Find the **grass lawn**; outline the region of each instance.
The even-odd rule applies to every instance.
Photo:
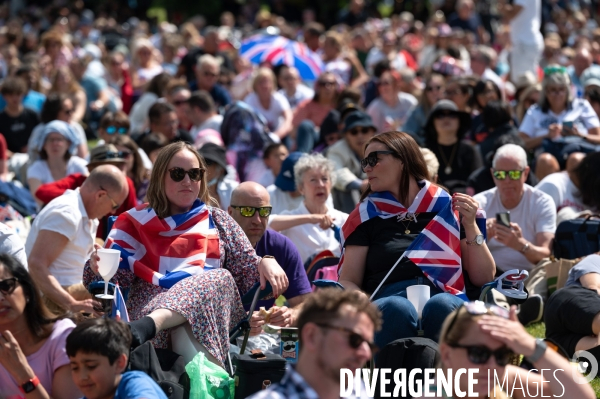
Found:
[[[536,323],[525,328],[532,336],[540,338],[545,338],[545,327],[544,323]],[[591,385],[596,393],[596,397],[600,399],[600,377],[597,377],[591,381]]]

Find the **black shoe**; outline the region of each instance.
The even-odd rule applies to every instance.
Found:
[[[542,297],[538,294],[534,294],[529,296],[525,302],[520,305],[518,313],[518,318],[522,325],[525,326],[542,321],[543,315],[544,306]]]

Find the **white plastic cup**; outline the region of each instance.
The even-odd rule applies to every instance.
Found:
[[[119,265],[121,252],[119,250],[102,248],[97,250],[98,256],[101,258],[98,262],[99,270],[100,275],[106,280],[104,281],[109,281],[116,273]]]
[[[422,312],[425,305],[430,297],[430,287],[427,285],[414,285],[407,288],[407,297],[408,299],[417,311],[419,320],[422,318]]]

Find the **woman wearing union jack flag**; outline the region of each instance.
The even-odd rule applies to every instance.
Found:
[[[430,182],[427,167],[418,145],[409,134],[398,132],[387,132],[374,137],[365,146],[366,157],[360,163],[368,179],[369,185],[360,202],[348,218],[342,229],[343,254],[340,263],[340,283],[347,289],[361,290],[369,295],[383,313],[383,329],[376,334],[376,343],[380,348],[397,339],[417,336],[418,313],[407,298],[406,290],[410,285],[423,284],[430,286],[431,297],[422,311],[422,328],[426,337],[437,341],[443,320],[466,299],[463,271],[475,286],[480,286],[494,279],[495,266],[477,222],[478,203],[468,195],[462,194],[449,195],[442,187]]]
[[[195,337],[206,350],[209,359],[223,367],[229,348],[228,332],[246,315],[240,299],[259,280],[264,287],[266,281],[270,281],[275,297],[285,291],[288,284],[287,277],[275,260],[257,256],[245,233],[227,213],[219,209],[210,197],[205,179],[206,163],[193,147],[181,141],[169,145],[160,152],[153,168],[147,195],[149,203],[134,208],[120,215],[107,238],[106,247],[121,250],[121,261],[118,271],[112,281],[118,282],[122,290],[129,290],[127,304],[134,345],[152,339],[156,347],[168,347],[167,329],[189,322]],[[95,253],[83,272],[85,285],[99,279],[97,261],[99,257]]]

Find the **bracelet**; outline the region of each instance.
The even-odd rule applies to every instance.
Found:
[[[540,360],[545,353],[547,349],[547,345],[545,341],[542,339],[537,338],[539,339],[536,339],[536,343],[534,353],[531,355],[526,357],[527,360],[532,364]]]
[[[524,254],[528,249],[529,251],[530,246],[529,242],[528,244],[527,242],[520,251],[520,252]]]

